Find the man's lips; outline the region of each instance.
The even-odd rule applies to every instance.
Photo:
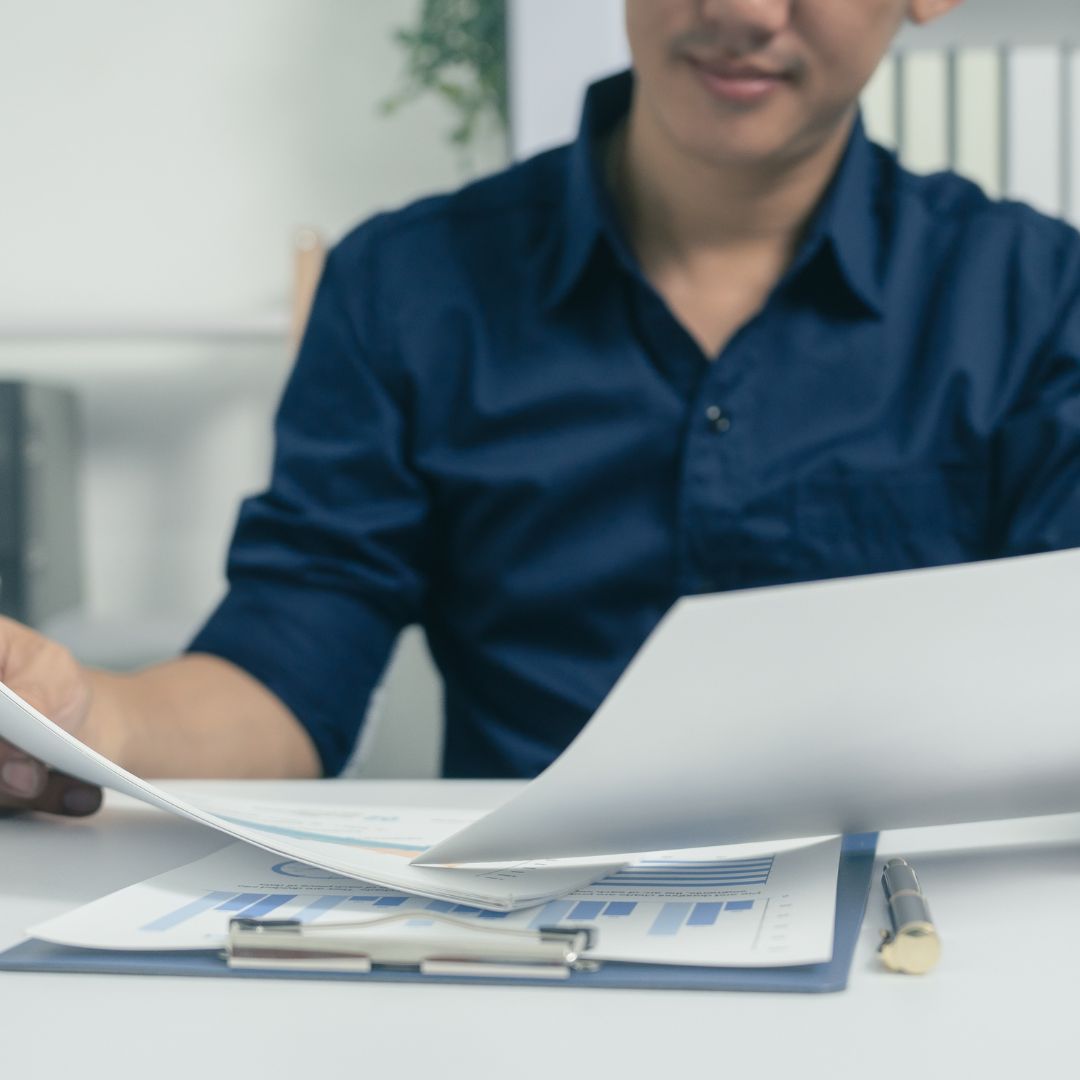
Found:
[[[748,103],[762,100],[773,93],[782,85],[790,80],[789,74],[785,71],[754,65],[704,61],[689,56],[689,62],[709,91],[716,97],[735,102]]]

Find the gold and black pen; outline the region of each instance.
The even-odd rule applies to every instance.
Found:
[[[910,974],[923,974],[931,970],[938,962],[941,950],[941,942],[931,918],[928,905],[912,867],[903,858],[893,858],[886,862],[882,876],[882,882],[892,927],[892,932],[882,931],[883,939],[879,948],[882,960],[890,970]]]

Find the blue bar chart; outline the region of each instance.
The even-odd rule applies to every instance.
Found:
[[[721,902],[714,903],[699,903],[695,905],[687,921],[688,926],[708,926],[715,925],[717,919],[724,906]]]
[[[753,910],[753,901],[728,901],[726,902],[707,902],[694,904],[677,902],[664,903],[647,933],[651,936],[672,936],[696,927],[715,927],[723,911],[728,913]]]
[[[568,918],[573,919],[590,920],[599,916],[606,905],[603,901],[590,901],[580,901],[573,907],[569,913]]]
[[[232,912],[239,912],[249,907],[257,901],[263,899],[263,893],[240,893],[221,904],[217,906],[217,910]]]
[[[532,908],[498,912],[463,902],[410,895],[348,879],[302,881],[302,865],[272,863],[273,878],[257,871],[230,889],[148,894],[134,925],[149,948],[220,948],[231,918],[268,918],[309,924],[348,923],[395,916],[392,933],[438,934],[445,931],[444,918],[505,930],[590,928],[596,959],[676,964],[797,963],[828,955],[838,842],[756,857],[719,858],[687,852],[640,860],[569,894]],[[806,865],[819,865],[819,885],[813,893],[798,877]],[[813,918],[813,936],[806,929]]]
[[[259,918],[267,916],[278,908],[296,899],[295,894],[273,894],[264,897],[245,909],[239,914],[246,918]]]
[[[382,911],[409,909],[489,920],[503,920],[513,917],[516,924],[524,920],[530,929],[569,923],[626,918],[642,907],[656,910],[648,932],[652,936],[672,936],[688,928],[714,926],[724,912],[752,911],[754,900],[654,903],[645,905],[641,901],[569,900],[552,901],[536,909],[523,912],[504,912],[481,909],[474,906],[400,895],[320,895],[313,897],[295,893],[238,893],[210,892],[142,926],[144,931],[159,932],[170,930],[212,911],[250,918],[263,917],[298,900],[302,902],[300,909],[289,916],[308,924],[334,910],[340,914],[363,907],[375,914]]]
[[[172,930],[211,912],[222,913],[229,917],[261,918],[299,901],[301,905],[298,910],[291,911],[287,917],[306,923],[312,922],[332,910],[361,904],[373,908],[396,908],[407,903],[411,898],[401,895],[384,894],[380,895],[307,894],[292,892],[258,893],[250,892],[208,892],[202,896],[156,918],[140,928],[145,932],[160,933]]]
[[[143,930],[151,932],[164,932],[172,929],[232,899],[234,894],[227,892],[209,892],[200,898],[193,900],[170,912],[157,918],[143,926]]]
[[[648,932],[650,936],[673,936],[677,934],[683,925],[692,907],[691,903],[674,902],[663,904],[655,918]]]
[[[301,911],[295,916],[298,921],[305,923],[312,922],[341,904],[346,898],[342,896],[332,895],[324,895],[309,901]]]
[[[595,883],[589,888],[620,889],[631,888],[715,890],[735,886],[764,886],[768,883],[774,862],[774,855],[756,859],[704,861],[644,860],[626,867],[614,874]]]

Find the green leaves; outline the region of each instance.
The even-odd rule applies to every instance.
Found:
[[[403,88],[381,103],[382,112],[390,114],[426,93],[433,93],[442,98],[456,113],[457,120],[449,135],[450,142],[464,149],[470,145],[481,122],[488,116],[504,131],[507,125],[506,48],[506,0],[423,0],[419,19],[415,27],[398,29],[393,38],[405,52],[405,76]]]

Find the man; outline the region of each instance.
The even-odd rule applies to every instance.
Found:
[[[373,219],[332,252],[300,356],[281,406],[272,486],[243,507],[230,559],[230,593],[184,657],[131,676],[84,671],[58,647],[11,623],[0,634],[0,677],[55,720],[141,775],[315,776],[341,768],[396,632],[409,621],[423,622],[447,685],[447,775],[534,775],[578,732],[654,624],[678,595],[1013,554],[1080,544],[1080,235],[1023,207],[993,204],[958,177],[913,178],[867,141],[857,122],[856,97],[905,18],[926,23],[960,0],[627,0],[635,73],[592,88],[578,142],[464,190]],[[100,794],[1,748],[4,806],[89,813]]]

